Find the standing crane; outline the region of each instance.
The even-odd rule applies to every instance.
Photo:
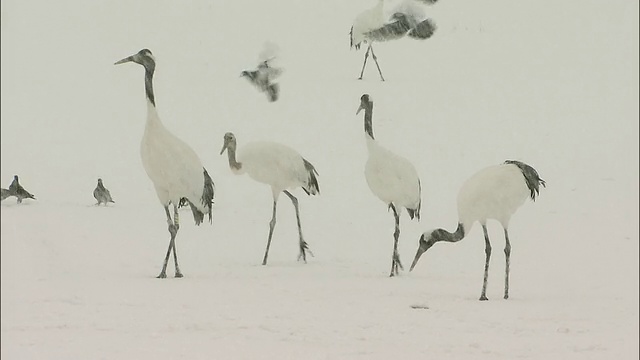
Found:
[[[511,246],[508,231],[508,226],[511,217],[529,196],[534,202],[541,186],[546,187],[546,182],[540,178],[536,170],[532,167],[522,162],[513,160],[507,160],[502,164],[488,167],[476,173],[465,182],[459,191],[457,201],[458,215],[459,219],[457,229],[453,234],[442,228],[422,233],[419,242],[419,246],[412,264],[410,270],[414,268],[423,253],[430,249],[437,242],[457,242],[463,239],[476,221],[482,225],[485,242],[485,262],[483,283],[481,295],[479,300],[487,301],[486,292],[491,246],[486,225],[488,219],[495,219],[503,226],[506,245],[504,249],[506,259],[504,299],[509,299],[509,279]]]
[[[358,15],[353,22],[350,32],[350,47],[359,50],[362,43],[368,43],[360,76],[358,79],[362,79],[369,53],[371,54],[376,65],[382,81],[385,81],[372,46],[373,41],[388,41],[398,39],[408,35],[410,38],[422,40],[430,38],[436,30],[436,26],[433,20],[426,18],[422,6],[417,2],[430,5],[434,3],[438,0],[406,0],[396,7],[389,18],[385,17],[384,4],[384,0],[378,0],[378,3],[372,8],[366,10]]]
[[[313,255],[303,237],[301,225],[297,198],[288,191],[300,187],[309,195],[319,194],[319,187],[317,177],[318,173],[313,165],[292,148],[278,143],[270,142],[253,142],[243,146],[236,159],[237,141],[233,133],[229,132],[224,135],[224,143],[220,155],[227,151],[230,170],[237,175],[247,173],[252,179],[270,186],[272,191],[273,200],[272,215],[267,244],[262,265],[266,265],[269,250],[276,221],[276,211],[278,198],[282,191],[288,196],[294,205],[299,236],[299,252],[298,260],[303,259],[306,263],[306,251]]]
[[[156,63],[151,50],[144,49],[135,54],[116,62],[115,65],[132,62],[142,65],[145,70],[145,84],[147,108],[147,119],[141,145],[141,157],[144,168],[155,188],[157,196],[165,211],[170,235],[170,240],[163,266],[158,278],[166,278],[166,268],[172,251],[175,263],[175,277],[179,278],[184,277],[179,268],[175,245],[175,239],[179,229],[179,221],[178,206],[181,199],[185,198],[191,208],[196,225],[203,223],[204,215],[208,214],[209,222],[212,222],[212,205],[214,194],[214,183],[193,149],[183,141],[170,132],[162,123],[157,112],[152,82]],[[169,205],[173,205],[173,220],[170,213]]]
[[[415,167],[406,159],[393,153],[379,144],[374,138],[372,124],[373,102],[369,94],[363,94],[356,115],[364,109],[364,124],[365,134],[368,151],[368,159],[365,166],[365,177],[370,190],[393,211],[395,221],[394,242],[390,278],[399,274],[398,268],[403,270],[398,253],[398,242],[400,233],[399,212],[403,206],[406,209],[411,219],[420,220],[421,198],[421,183]]]

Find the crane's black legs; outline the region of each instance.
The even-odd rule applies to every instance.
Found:
[[[506,242],[504,251],[505,253],[506,261],[505,280],[504,299],[508,299],[509,287],[509,281],[510,263],[510,259],[511,247],[507,229],[505,227],[504,232],[505,238],[505,242]]]
[[[380,75],[382,81],[386,81],[385,80],[381,72],[381,70],[377,61],[377,58],[375,54],[371,45],[369,46],[371,49],[371,53]]]
[[[381,70],[377,61],[377,58],[373,50],[372,45],[373,44],[369,44],[369,45],[366,52],[365,51],[365,56],[364,60],[363,65],[359,79],[360,80],[362,79],[369,53],[370,51],[371,53],[373,58],[375,62],[380,75],[382,81],[386,81],[385,80],[381,72]]]
[[[298,261],[302,258],[306,264],[306,251],[308,251],[312,257],[313,253],[309,250],[308,245],[304,240],[301,228],[301,224],[300,220],[298,202],[297,198],[290,193],[290,192],[285,190],[284,192],[291,200],[295,208],[297,224],[299,235],[299,239],[300,253],[298,257]]]
[[[369,45],[365,53],[365,55],[363,64],[360,76],[358,79],[361,80],[363,76],[363,71],[364,73],[365,68],[369,53],[371,49],[371,45]]]
[[[399,220],[399,215],[394,205],[390,204],[389,206],[393,211],[395,221],[394,240],[394,246],[392,259],[392,263],[390,277],[400,274],[398,268],[404,270],[399,258],[398,249],[398,242],[400,233]]]
[[[182,278],[183,276],[179,268],[176,251],[175,240],[174,240],[173,252],[175,264],[175,277],[178,278]],[[173,204],[174,212],[174,219],[175,231],[177,235],[177,233],[179,229],[179,221],[178,206],[174,205]],[[175,235],[174,238],[175,239]]]
[[[272,238],[273,233],[276,223],[276,212],[277,202],[274,198],[273,205],[273,207],[272,218],[269,224],[270,226],[267,245],[266,248],[263,260],[262,265],[266,265],[267,261],[268,254]]]
[[[488,274],[489,264],[491,253],[491,245],[490,243],[487,229],[486,224],[482,225],[485,241],[485,252],[486,258],[484,270],[484,274],[482,292],[479,300],[484,301],[489,299],[486,296],[486,291],[488,278]]]
[[[175,238],[177,234],[179,227],[178,213],[177,206],[174,205],[174,220],[172,220],[169,211],[168,206],[164,207],[167,218],[168,225],[168,229],[170,233],[171,237],[168,249],[165,258],[161,272],[156,278],[166,278],[166,270],[170,255],[173,250],[175,262],[175,276],[178,277],[183,277],[183,276],[179,269],[178,265],[176,252],[175,247]]]

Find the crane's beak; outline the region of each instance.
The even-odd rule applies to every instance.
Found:
[[[356,112],[356,115],[358,115],[360,111],[361,111],[365,108],[364,107],[361,103],[360,105]]]
[[[421,249],[423,248],[418,248],[417,252],[412,263],[409,271],[412,271],[421,256],[426,250]]]
[[[220,153],[221,156],[224,153],[228,146],[228,142],[226,140],[225,142]]]
[[[134,61],[134,57],[133,55],[118,61],[113,64],[116,65],[124,63],[129,62],[130,62]]]
[[[428,250],[432,245],[425,241],[424,240],[424,233],[421,237],[419,242],[420,244],[413,261],[412,263],[409,271],[413,270],[422,254]]]

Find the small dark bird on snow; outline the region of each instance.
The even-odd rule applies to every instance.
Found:
[[[270,102],[275,102],[279,96],[279,85],[272,81],[282,73],[282,68],[271,67],[270,63],[273,59],[273,58],[260,62],[256,70],[251,71],[247,70],[241,72],[241,77],[244,77],[261,91],[266,93]]]
[[[2,188],[1,189],[1,197],[0,201],[2,201],[6,199],[7,197],[11,196],[11,194],[8,189]]]
[[[99,205],[103,202],[106,206],[108,202],[115,203],[112,198],[108,189],[105,188],[101,179],[99,177],[98,182],[96,187],[93,192],[94,198],[99,202],[95,205]]]
[[[19,179],[17,175],[14,175],[14,178],[8,189],[9,193],[9,196],[15,196],[17,199],[17,203],[21,203],[23,199],[27,198],[36,200],[35,199],[35,197],[22,187],[19,183]]]

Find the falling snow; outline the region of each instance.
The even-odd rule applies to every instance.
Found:
[[[6,189],[15,175],[36,200],[8,198],[1,203],[1,357],[5,359],[416,359],[638,359],[638,241],[638,1],[537,2],[441,0],[424,10],[438,28],[429,40],[400,39],[375,46],[386,81],[380,81],[375,66],[368,66],[363,80],[357,81],[365,52],[349,49],[349,31],[354,17],[377,1],[238,0],[231,2],[191,1],[90,2],[71,0],[29,2],[5,0],[1,3],[1,64],[0,183]],[[432,228],[456,229],[456,195],[463,182],[478,170],[511,159],[531,164],[548,183],[534,203],[528,200],[510,221],[511,259],[510,299],[503,301],[504,242],[500,225],[488,222],[493,247],[486,302],[478,301],[485,257],[481,226],[475,226],[461,243],[434,246],[414,270],[389,279],[394,226],[392,213],[368,189],[364,174],[367,152],[362,115],[354,115],[365,92],[375,98],[374,127],[377,140],[414,164],[422,182],[422,209],[420,223],[402,216],[398,251],[405,265],[415,255],[421,233]],[[143,71],[139,66],[113,66],[114,62],[143,48],[151,48],[157,62],[154,84],[158,112],[166,127],[193,147],[216,184],[213,222],[195,226],[186,207],[177,242],[183,279],[157,279],[169,238],[165,217],[138,155],[146,117]],[[322,193],[312,199],[297,189],[305,238],[316,257],[296,263],[299,248],[294,208],[289,201],[281,201],[268,266],[260,265],[266,244],[272,203],[269,187],[231,173],[226,157],[218,155],[226,132],[234,132],[242,142],[275,141],[296,149],[315,165]],[[277,44],[282,72],[279,101],[271,102],[238,74],[253,67],[267,43]],[[117,203],[96,207],[92,192],[101,177]]]

